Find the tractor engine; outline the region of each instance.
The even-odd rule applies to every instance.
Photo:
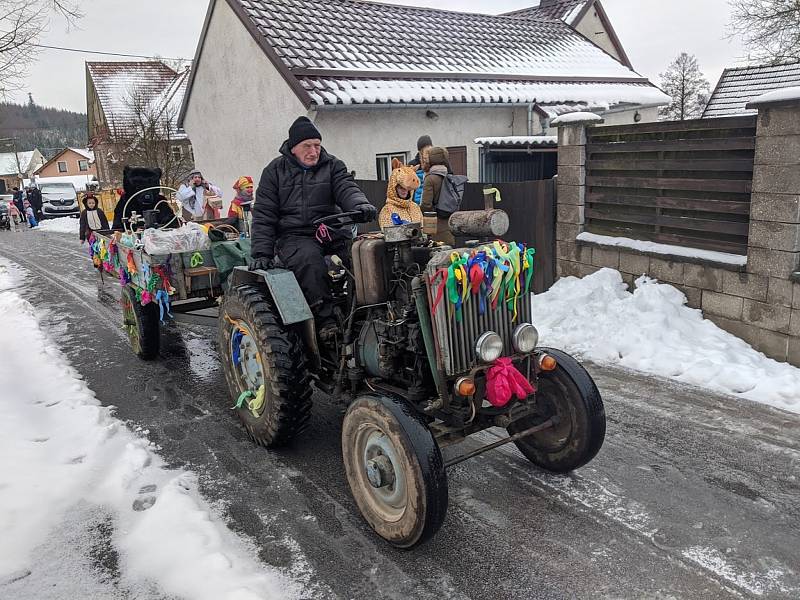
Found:
[[[412,280],[423,272],[429,260],[433,247],[423,243],[418,225],[410,224],[391,228],[384,233],[362,236],[353,243],[352,254],[356,301],[356,336],[354,352],[358,365],[367,377],[375,377],[402,388],[411,401],[420,401],[430,397],[433,384],[412,290]]]

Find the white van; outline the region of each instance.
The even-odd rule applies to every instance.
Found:
[[[43,183],[39,184],[39,188],[42,195],[42,211],[44,219],[68,216],[80,216],[80,207],[78,206],[77,195],[74,185],[71,183],[59,183]]]

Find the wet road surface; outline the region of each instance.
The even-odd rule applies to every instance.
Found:
[[[729,597],[800,598],[800,416],[623,370],[588,365],[605,400],[609,427],[604,447],[592,463],[570,476],[552,476],[534,468],[511,445],[483,455],[449,470],[450,506],[443,528],[433,540],[410,552],[395,550],[375,536],[360,517],[344,478],[339,439],[343,406],[317,392],[311,424],[293,446],[275,453],[253,446],[237,423],[214,346],[215,329],[196,325],[169,326],[162,334],[162,360],[145,364],[132,355],[121,327],[117,284],[106,279],[105,293],[98,293],[97,275],[74,235],[26,231],[18,234],[0,231],[0,255],[24,267],[30,276],[22,292],[40,312],[43,324],[104,404],[117,406],[117,415],[145,433],[172,466],[192,469],[201,476],[201,491],[220,508],[230,528],[252,539],[262,561],[283,569],[305,584],[309,598],[725,598]],[[115,563],[88,557],[112,584],[119,574]],[[465,445],[467,449],[497,438],[490,430]],[[110,544],[111,532],[95,527],[87,533],[102,537],[97,544]]]

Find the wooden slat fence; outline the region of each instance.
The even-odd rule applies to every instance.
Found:
[[[726,118],[597,127],[588,129],[586,177],[586,229],[593,233],[666,243],[746,255],[755,142],[756,116]]]

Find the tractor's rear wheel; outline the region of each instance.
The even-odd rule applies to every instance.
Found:
[[[135,289],[129,285],[122,289],[121,301],[123,316],[123,325],[128,336],[131,347],[134,353],[143,360],[153,360],[158,357],[160,345],[160,319],[158,306],[152,302],[143,306],[137,299]]]
[[[595,457],[605,440],[606,420],[602,398],[591,376],[574,358],[559,350],[541,349],[556,359],[558,366],[552,371],[539,373],[535,414],[513,422],[508,428],[509,434],[515,434],[554,418],[556,423],[551,427],[520,439],[515,442],[519,450],[535,465],[552,472],[565,473],[583,466]]]
[[[226,379],[239,417],[251,439],[263,447],[275,447],[287,444],[300,432],[311,416],[311,389],[305,354],[300,336],[293,330],[282,325],[272,304],[267,297],[265,288],[255,285],[243,285],[231,289],[225,294],[219,317],[218,344]]]
[[[375,532],[396,547],[407,549],[416,546],[433,536],[443,524],[448,504],[448,490],[446,474],[439,448],[429,429],[424,423],[402,399],[375,394],[361,396],[352,402],[344,418],[342,433],[342,450],[347,479],[353,496],[362,515]]]

